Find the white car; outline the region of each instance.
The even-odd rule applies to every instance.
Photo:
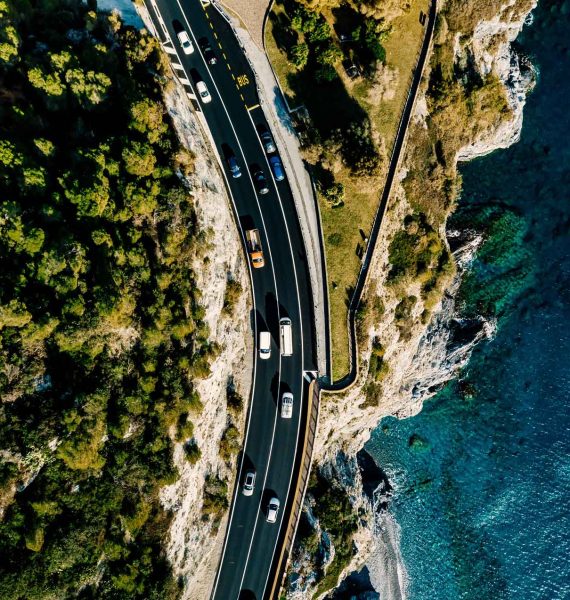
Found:
[[[245,475],[242,492],[244,496],[251,496],[253,493],[255,485],[256,473],[252,470],[248,470]]]
[[[269,332],[264,331],[259,333],[259,355],[260,359],[264,359],[265,360],[270,358],[271,354],[271,337]]]
[[[281,417],[288,419],[292,418],[293,408],[294,401],[293,394],[289,392],[285,392],[282,396],[281,405]]]
[[[201,100],[204,104],[210,103],[212,99],[212,98],[207,88],[206,84],[202,81],[198,81],[196,84],[196,87]]]
[[[188,55],[194,53],[194,47],[186,31],[182,30],[176,34],[183,50],[184,54]]]
[[[276,497],[272,497],[269,502],[267,509],[267,516],[266,520],[270,523],[275,523],[277,519],[278,512],[280,507],[280,502]]]

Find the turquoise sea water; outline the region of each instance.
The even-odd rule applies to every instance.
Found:
[[[490,237],[461,292],[467,313],[494,311],[500,317],[497,338],[477,348],[460,382],[453,382],[425,405],[421,415],[404,421],[383,419],[366,448],[390,477],[395,489],[390,508],[401,528],[401,550],[409,576],[409,600],[499,599],[552,600],[570,599],[570,0],[539,2],[534,23],[519,38],[520,47],[540,70],[538,83],[525,108],[522,141],[506,151],[499,151],[462,167],[465,185],[454,224],[484,226]]]

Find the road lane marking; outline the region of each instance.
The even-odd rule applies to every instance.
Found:
[[[316,377],[317,373],[315,370],[315,379],[306,378],[310,382],[308,387],[307,406],[307,427],[304,432],[303,447],[301,457],[300,470],[293,496],[293,506],[286,525],[285,534],[285,538],[277,564],[277,570],[270,593],[271,599],[275,592],[275,587],[280,586],[279,575],[280,567],[284,556],[287,543],[287,539],[295,510],[295,503],[301,486],[304,486],[305,493],[308,486],[308,480],[310,477],[310,473],[312,462],[312,452],[307,471],[307,477],[304,484],[301,484],[303,469],[309,434],[309,425],[312,415],[312,404],[313,390],[316,383]],[[300,518],[304,496],[302,493],[300,500],[300,508],[298,517]],[[269,573],[265,584],[264,593],[268,583]],[[299,423],[301,416],[299,412]]]
[[[175,69],[184,71],[184,67],[180,64],[171,62],[171,66]]]
[[[167,54],[176,55],[177,53],[175,49],[169,46],[167,46],[163,44],[163,46],[162,46],[164,50]]]
[[[238,87],[243,87],[249,84],[251,82],[246,74],[242,74],[237,77],[237,81]]]
[[[258,108],[260,108],[260,105],[258,104],[256,104],[250,107],[246,107],[248,111],[252,111]]]

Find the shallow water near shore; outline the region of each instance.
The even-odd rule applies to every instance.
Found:
[[[389,476],[394,489],[389,509],[401,527],[401,551],[409,578],[408,599],[413,600],[494,599],[561,600],[570,598],[570,380],[570,0],[539,3],[533,24],[519,37],[520,46],[540,71],[538,83],[526,104],[521,142],[506,151],[500,151],[461,167],[464,179],[462,199],[450,226],[486,225],[489,238],[461,292],[466,312],[495,311],[500,322],[496,338],[477,348],[459,382],[453,382],[425,405],[421,415],[407,420],[383,419],[366,448]]]

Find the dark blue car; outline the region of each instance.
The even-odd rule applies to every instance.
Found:
[[[227,162],[228,166],[233,178],[237,178],[241,177],[241,171],[236,158],[234,155],[231,155],[227,158]]]
[[[281,160],[278,156],[271,156],[269,159],[270,164],[276,181],[282,181],[285,177]]]

